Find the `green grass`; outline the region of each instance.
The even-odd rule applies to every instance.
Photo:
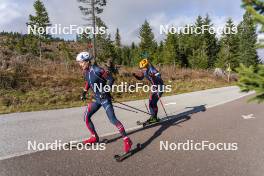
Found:
[[[5,90],[0,91],[0,114],[16,112],[36,111],[41,110],[55,109],[85,106],[87,103],[79,100],[81,89],[77,91],[61,92],[54,92],[53,90],[46,88],[31,90],[27,92],[20,91],[16,90]],[[201,78],[203,79],[197,79],[177,80],[166,83],[172,85],[172,92],[163,94],[163,96],[167,96],[171,95],[184,93],[202,90],[221,87],[234,85],[234,83],[227,83],[226,81],[219,79]],[[136,100],[148,98],[149,94],[142,92],[136,93],[114,93],[113,96],[116,100],[123,101]]]

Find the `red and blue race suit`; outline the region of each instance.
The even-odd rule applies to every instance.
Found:
[[[161,75],[158,71],[153,65],[149,64],[147,68],[148,69],[144,71],[142,76],[137,76],[139,75],[134,76],[139,80],[144,80],[142,79],[147,78],[150,82],[151,84],[154,88],[151,92],[149,100],[149,108],[151,115],[156,117],[158,112],[158,108],[157,103],[159,99],[162,95],[164,91],[164,83],[161,77]]]
[[[92,115],[96,112],[97,112],[102,105],[105,110],[107,115],[110,122],[117,127],[122,137],[126,137],[127,135],[124,128],[122,124],[116,117],[113,107],[110,92],[105,92],[99,89],[100,85],[101,86],[103,87],[107,85],[112,86],[114,80],[110,73],[102,68],[96,65],[92,65],[84,72],[85,84],[85,90],[88,90],[89,88],[93,91],[94,95],[95,101],[88,103],[88,105],[86,109],[84,117],[86,124],[87,128],[88,128],[92,135],[96,136],[98,139],[98,136],[94,126],[91,120]]]

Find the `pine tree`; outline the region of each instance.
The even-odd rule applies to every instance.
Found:
[[[21,54],[25,54],[27,52],[27,48],[25,42],[25,36],[20,36],[18,39],[18,41],[15,46],[15,50]]]
[[[160,41],[156,54],[156,55],[153,61],[153,64],[160,64],[164,63],[164,54],[163,56],[164,52],[164,46],[163,41]]]
[[[104,62],[108,59],[110,58],[114,60],[112,61],[115,62],[116,54],[114,44],[112,40],[111,41],[111,37],[109,34],[107,38],[103,40],[104,42],[105,43],[100,43],[100,45],[99,44],[97,45],[99,49],[99,45],[101,49],[102,50],[98,50],[98,59],[103,62]],[[103,41],[101,40],[100,40],[101,42]],[[99,41],[98,39],[97,41]]]
[[[51,26],[49,18],[48,13],[42,1],[38,0],[36,0],[33,5],[35,10],[35,16],[31,15],[29,15],[29,23],[28,21],[27,25],[30,25],[33,29],[35,25],[36,27],[36,29],[43,28],[45,29],[46,27]],[[44,32],[44,34],[34,34],[36,35],[46,39],[51,37],[49,33]]]
[[[36,15],[35,16],[31,15],[29,15],[29,22],[26,24],[34,28],[34,26],[35,26],[37,30],[42,28],[45,29],[49,26],[51,25],[50,22],[49,18],[48,13],[42,1],[38,0],[36,0],[33,5],[35,10]],[[47,33],[46,34],[46,30],[43,34],[38,33],[32,34],[39,38],[39,56],[40,60],[42,56],[42,42],[44,42],[47,40],[45,39],[51,38],[51,35]]]
[[[194,34],[196,42],[195,43],[195,48],[198,49],[204,41],[204,37],[202,33],[202,28],[204,24],[203,18],[199,15],[196,20],[194,27],[195,28],[197,28],[196,33]]]
[[[204,42],[201,47],[200,47],[197,49],[193,51],[193,55],[191,56],[189,61],[190,63],[191,68],[198,69],[207,69],[208,67],[208,65],[209,61],[208,63],[209,58],[207,54],[207,46],[206,42]]]
[[[191,59],[193,52],[193,50],[197,49],[195,47],[196,43],[195,36],[193,33],[189,33],[185,34],[186,33],[180,33],[178,39],[179,37],[179,56],[181,57],[182,63],[181,67],[187,67],[191,66],[189,64],[190,57]],[[188,28],[189,30],[194,26],[185,26],[187,31]]]
[[[227,65],[230,64],[231,68],[234,69],[239,66],[238,53],[238,49],[239,45],[238,36],[235,34],[230,33],[226,32],[223,31],[223,33],[220,42],[220,50],[217,56],[216,67],[223,68],[223,69],[226,68]],[[235,26],[233,23],[232,19],[228,19],[227,23],[226,24],[225,29],[230,29],[234,27]]]
[[[143,52],[148,53],[148,54],[150,57],[150,59],[153,57],[155,50],[154,50],[157,45],[157,44],[154,38],[154,35],[150,26],[146,19],[144,23],[142,26],[141,25],[139,36],[140,34],[140,41],[139,45],[141,52]]]
[[[122,54],[121,52],[122,56],[121,54],[122,57],[122,61],[123,59],[122,64],[127,66],[131,66],[131,49],[128,47],[126,46],[122,48]]]
[[[117,47],[121,47],[121,37],[119,33],[119,29],[117,28],[115,36],[115,44]]]
[[[254,19],[254,21],[262,25],[262,31],[264,31],[264,2],[261,0],[242,0],[243,4],[242,2],[242,7],[244,7],[247,11],[247,12],[251,14],[253,19]]]
[[[253,19],[250,13],[248,12],[246,12],[243,17],[243,21],[239,24],[238,28],[239,46],[238,50],[239,56],[239,62],[245,64],[243,65],[248,66],[252,65],[256,66],[259,62],[255,46],[257,41],[256,27],[254,23]]]
[[[39,53],[39,41],[38,39],[34,37],[29,35],[30,36],[28,36],[24,38],[25,42],[24,42],[26,46],[27,50],[27,52],[29,52],[33,54],[34,55],[38,55]]]
[[[123,55],[121,47],[121,37],[119,33],[119,29],[117,28],[115,36],[115,48],[116,56],[115,61],[116,59],[117,64],[124,64],[125,66],[125,61],[123,57],[121,56]]]
[[[194,43],[192,49],[192,54],[190,54],[188,58],[190,66],[193,68],[196,68],[205,69],[209,67],[209,45],[209,41],[205,38],[207,37],[202,29],[204,28],[205,22],[201,16],[198,16],[196,20],[195,25],[192,27],[196,28],[196,33],[192,35],[192,40]],[[210,25],[209,17],[208,16],[206,23],[208,25]]]
[[[243,92],[254,91],[256,92],[256,96],[250,99],[252,101],[254,100],[260,103],[264,102],[264,65],[259,65],[256,67],[253,66],[247,67],[242,64],[241,64],[239,68],[237,69],[239,76],[239,82],[238,84]]]
[[[96,30],[96,27],[100,27],[97,25],[98,21],[97,23],[98,18],[100,21],[100,17],[97,15],[102,13],[104,9],[102,7],[107,5],[106,0],[78,0],[76,1],[80,3],[83,4],[79,6],[79,8],[84,17],[83,19],[89,23],[87,24],[85,24],[94,28],[93,32],[91,33],[87,44],[88,48],[88,51],[92,52],[95,58],[94,60],[98,59],[97,58],[97,48],[96,33],[95,35],[94,30]]]
[[[210,68],[214,66],[216,61],[216,56],[218,52],[219,48],[217,41],[216,34],[214,33],[210,33],[210,27],[212,30],[213,24],[212,25],[211,20],[208,14],[207,14],[204,20],[204,24],[203,24],[205,27],[204,38],[206,43],[206,47],[208,58],[208,65]]]
[[[257,95],[250,100],[255,100],[260,103],[264,101],[264,66],[260,64],[256,66],[251,65],[250,67],[245,67],[242,63],[238,69],[237,69],[239,76],[239,85],[242,91],[255,91]],[[243,0],[243,6],[246,8],[247,12],[244,16],[244,18],[246,18],[248,22],[247,22],[250,27],[247,28],[250,29],[244,33],[247,34],[245,33],[250,34],[251,32],[250,38],[250,42],[251,44],[255,41],[253,35],[252,36],[252,25],[249,25],[251,21],[248,17],[247,13],[249,13],[253,16],[251,16],[254,20],[256,22],[262,25],[262,31],[264,31],[264,2],[259,0]],[[252,48],[250,45],[250,51],[247,52],[252,52]],[[246,45],[244,44],[240,46],[242,47],[241,48]],[[251,58],[251,61],[255,59]]]
[[[100,61],[105,61],[109,58],[113,58],[112,59],[116,58],[116,55],[114,43],[111,39],[111,36],[109,34],[105,33],[106,34],[98,34],[96,35],[97,49],[97,59]],[[100,28],[100,27],[104,27],[105,29],[109,29],[108,28],[104,22],[101,18],[97,17],[96,20],[96,26]]]
[[[181,63],[178,56],[178,43],[176,34],[168,33],[167,37],[165,41],[163,52],[164,65],[165,64],[173,64],[179,66],[181,65]]]
[[[138,66],[138,63],[141,58],[138,56],[140,55],[139,52],[140,52],[138,46],[135,46],[137,45],[133,42],[132,41],[131,48],[131,52],[130,50],[131,54],[131,65],[134,66]]]

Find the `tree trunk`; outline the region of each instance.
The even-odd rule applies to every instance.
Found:
[[[39,40],[39,60],[42,60],[42,45],[40,37]]]

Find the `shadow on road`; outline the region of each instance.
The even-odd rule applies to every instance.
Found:
[[[201,105],[199,106],[189,107],[185,107],[189,109],[190,107],[190,110],[188,110],[179,114],[166,117],[165,118],[161,123],[155,124],[143,128],[137,129],[139,130],[132,131],[128,133],[130,135],[144,130],[158,126],[160,126],[150,138],[141,144],[140,150],[137,150],[137,152],[133,152],[133,154],[134,154],[142,150],[148,146],[153,141],[158,137],[166,130],[170,127],[173,126],[179,126],[179,124],[191,118],[190,115],[200,112],[202,112],[206,111],[206,109],[205,105]],[[121,136],[119,136],[112,139],[108,140],[108,144],[109,143],[113,142],[121,138]],[[132,156],[131,154],[130,156]]]

